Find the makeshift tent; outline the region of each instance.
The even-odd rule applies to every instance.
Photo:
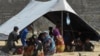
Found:
[[[50,21],[52,21],[54,24],[62,26],[62,16],[61,16],[62,15],[62,12],[63,12],[63,36],[64,36],[64,39],[65,41],[72,41],[72,40],[77,38],[80,37],[80,36],[77,35],[79,34],[80,31],[82,33],[81,37],[83,38],[84,41],[86,38],[89,38],[93,40],[98,40],[99,39],[99,37],[98,35],[97,32],[96,32],[87,24],[81,18],[74,14],[70,12],[67,12],[67,11],[56,11],[56,12],[50,12],[44,15],[46,18],[48,18]],[[67,13],[69,13],[70,21],[72,21],[70,22],[70,25],[68,25],[66,24],[66,16],[67,16]],[[55,19],[57,19],[56,21]],[[68,39],[66,39],[67,37]],[[69,39],[71,39],[69,40]],[[68,37],[69,37],[69,38]]]
[[[64,37],[65,42],[66,41],[70,41],[74,39],[80,37],[78,35],[81,31],[81,36],[83,40],[87,38],[89,38],[93,40],[99,40],[99,34],[94,30],[80,18],[78,14],[74,11],[68,3],[68,2],[65,1],[67,0],[59,0],[59,3],[57,4],[56,5],[52,10],[52,11],[44,15],[46,17],[55,24],[58,25],[59,25],[63,28],[60,28],[64,31],[62,33]],[[71,22],[70,21],[70,25],[67,25],[66,22],[67,19],[66,19],[68,16]],[[66,38],[70,37],[69,38],[69,39]]]
[[[97,37],[96,32],[81,20],[78,16],[76,12],[75,14],[75,12],[70,6],[67,2],[66,0],[51,0],[43,2],[42,1],[30,0],[29,4],[20,12],[9,20],[0,26],[0,33],[6,35],[8,35],[12,30],[14,26],[18,26],[19,27],[19,31],[20,31],[26,27],[40,17],[44,15],[46,17],[51,21],[56,24],[58,24],[58,21],[60,25],[61,24],[60,26],[62,26],[62,30],[64,30],[61,32],[64,34],[66,33],[64,32],[63,31],[67,31],[66,30],[68,26],[65,25],[67,24],[63,21],[67,21],[65,19],[67,15],[65,14],[69,13],[70,18],[71,16],[71,21],[74,23],[71,23],[72,27],[71,25],[72,28],[71,29],[78,31],[80,27],[83,27],[84,31],[87,31],[88,29],[88,31],[93,33],[94,36],[92,37],[96,36],[94,37]],[[79,28],[76,23],[81,22],[82,21],[82,23],[80,23],[79,27],[80,26]],[[1,38],[4,36],[2,35],[0,38]],[[76,26],[78,27],[75,27]]]

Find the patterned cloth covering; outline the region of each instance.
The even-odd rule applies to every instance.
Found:
[[[41,41],[37,40],[38,41],[34,41],[34,43],[24,48],[24,52],[23,56],[44,56],[43,49]]]
[[[63,52],[65,48],[65,46],[63,38],[61,35],[56,36],[57,39],[56,40],[56,51],[59,52]]]
[[[56,51],[59,52],[63,52],[65,48],[65,46],[63,38],[60,33],[58,28],[55,28],[53,31],[53,33],[56,45]]]

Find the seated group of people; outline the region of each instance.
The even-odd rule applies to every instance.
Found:
[[[48,31],[43,31],[45,32],[40,33],[38,37],[33,35],[31,36],[33,37],[26,38],[26,41],[23,41],[25,39],[22,39],[22,41],[23,45],[25,49],[24,48],[24,52],[23,56],[33,56],[31,55],[36,56],[49,56],[55,54],[53,53],[58,53],[59,51],[59,53],[64,51],[65,47],[63,38],[60,33],[58,28],[56,27],[54,30],[51,26],[49,29],[49,33]],[[25,32],[25,31],[26,30],[22,31],[22,33]],[[20,35],[22,36],[24,34]]]
[[[94,49],[94,45],[91,43],[89,38],[86,39],[85,42],[83,42],[79,39],[81,38],[79,38],[74,40],[71,42],[70,48],[71,46],[70,51],[93,51]]]
[[[18,28],[16,25],[13,30],[9,35],[8,39],[7,44],[9,51],[15,51],[16,51],[15,47],[16,49],[15,40],[18,44],[18,41],[17,41],[20,37],[22,44],[22,50],[24,50],[23,55],[24,56],[48,56],[49,54],[49,56],[54,54],[55,53],[60,53],[65,51],[65,45],[64,40],[61,34],[60,33],[60,32],[57,26],[53,29],[53,27],[49,27],[49,31],[45,31],[39,34],[39,36],[37,36],[33,34],[31,29],[33,28],[29,27],[28,27],[22,30],[19,35],[18,35],[17,31],[18,33]],[[84,44],[83,44],[81,40],[77,39],[79,40],[74,40],[72,41],[70,50],[75,51],[84,51],[82,50],[87,51],[93,51],[94,47],[94,46],[92,43],[91,44],[89,39],[86,40]],[[14,54],[16,52],[12,53]]]
[[[23,56],[46,56],[50,55],[48,56],[55,54],[53,53],[59,52],[59,53],[64,51],[65,47],[64,41],[63,38],[60,33],[58,28],[56,27],[54,30],[51,26],[49,29],[49,31],[45,31],[41,33],[40,33],[38,37],[36,35],[32,34],[31,27],[28,27],[22,30],[19,35],[17,34],[18,30],[18,27],[14,27],[14,29],[9,35],[9,39],[8,37],[7,45],[10,47],[7,49],[12,50],[16,47],[14,42],[16,41],[16,43],[19,38],[20,38],[22,43],[23,51],[24,49]]]

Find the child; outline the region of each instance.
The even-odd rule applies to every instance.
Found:
[[[94,47],[95,46],[91,43],[89,38],[87,39],[86,40],[84,46],[84,51],[93,51]]]
[[[38,38],[33,35],[30,39],[29,37],[29,41],[28,39],[27,44],[29,46],[25,47],[23,56],[44,56],[42,45],[41,41],[37,39]]]

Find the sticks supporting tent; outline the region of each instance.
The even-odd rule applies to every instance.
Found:
[[[61,33],[63,37],[63,17],[64,19],[63,15],[63,11],[61,11]]]

